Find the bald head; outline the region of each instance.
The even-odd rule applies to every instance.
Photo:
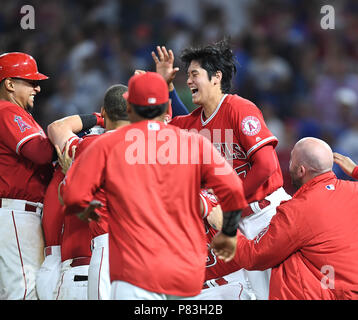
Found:
[[[290,172],[293,184],[299,187],[316,176],[332,170],[333,164],[333,153],[329,145],[322,140],[316,138],[308,137],[300,140],[296,143],[291,153]]]

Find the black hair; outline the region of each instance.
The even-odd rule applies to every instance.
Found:
[[[116,84],[107,89],[104,98],[104,103],[103,107],[107,115],[111,121],[128,120],[128,117],[126,105],[126,101],[123,96],[124,92],[128,91],[128,87],[124,85],[120,84]]]
[[[131,104],[135,112],[136,113],[143,118],[148,119],[152,119],[157,117],[165,113],[168,107],[169,103],[167,102],[162,104],[156,105],[149,105],[151,106],[146,105],[146,106]]]
[[[221,89],[223,93],[229,93],[231,88],[231,81],[237,70],[236,65],[237,62],[229,43],[229,38],[225,38],[220,41],[213,44],[208,45],[204,47],[190,48],[184,49],[180,57],[182,61],[185,65],[187,71],[190,64],[193,60],[198,62],[202,68],[206,70],[208,74],[209,80],[210,80],[212,76],[216,74],[217,71],[221,71],[222,73]]]

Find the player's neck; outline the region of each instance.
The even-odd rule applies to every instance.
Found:
[[[224,95],[224,93],[220,93],[213,98],[208,100],[208,103],[206,103],[202,105],[204,113],[206,119],[210,117],[215,111],[219,105],[220,102]]]
[[[106,123],[106,131],[114,130],[125,125],[130,124],[130,121],[128,120],[119,120],[114,122],[107,120]]]

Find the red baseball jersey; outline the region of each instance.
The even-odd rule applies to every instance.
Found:
[[[91,257],[91,241],[93,237],[91,229],[89,224],[79,219],[76,215],[70,214],[65,211],[64,225],[63,232],[61,248],[61,255],[62,261],[78,257]],[[69,141],[70,141],[69,151],[69,155],[72,156],[72,147],[75,146],[77,147],[75,153],[75,159],[74,161],[75,163],[82,153],[99,135],[95,134],[89,134],[80,139],[76,137],[72,137]],[[104,220],[101,219],[101,225],[104,225]]]
[[[21,149],[24,144],[35,137],[40,136],[47,137],[43,130],[40,126],[30,114],[22,108],[12,103],[5,101],[0,101],[0,152],[1,156],[0,167],[0,198],[21,199],[36,202],[43,202],[46,189],[52,177],[53,167],[51,164],[45,165],[38,165],[27,159],[21,156]]]
[[[226,94],[223,98],[213,114],[207,119],[205,119],[203,108],[199,107],[188,115],[174,117],[170,123],[183,129],[194,130],[207,137],[232,166],[239,176],[244,180],[247,173],[251,168],[250,158],[252,154],[265,145],[272,144],[274,148],[278,142],[277,138],[270,132],[266,125],[261,112],[252,102],[237,95],[232,95]],[[283,185],[283,178],[279,165],[277,171],[261,186],[257,190],[247,201],[250,203],[264,198],[276,190]]]
[[[94,199],[100,201],[104,206],[95,210],[102,217],[97,221],[93,221],[89,222],[89,227],[93,238],[103,234],[108,233],[108,212],[106,195],[103,189],[101,188],[95,193]],[[100,134],[88,134],[81,139],[77,141],[76,140],[72,141],[69,149],[70,151],[75,144],[77,147],[75,154],[76,160],[79,156],[96,138],[100,136]],[[112,131],[107,131],[110,132]]]
[[[204,206],[204,210],[203,214],[204,222],[207,244],[208,253],[206,263],[206,271],[205,280],[215,279],[231,273],[238,270],[236,262],[232,260],[228,262],[218,259],[211,248],[210,244],[213,238],[218,231],[211,227],[206,218],[210,215],[211,209],[219,204],[216,197],[205,189],[202,189],[199,195],[201,199]]]
[[[103,187],[107,196],[109,212],[109,252],[111,281],[119,280],[128,282],[150,291],[181,296],[193,296],[201,291],[205,275],[205,264],[207,253],[205,236],[200,208],[199,192],[202,184],[214,190],[224,210],[235,210],[247,206],[241,181],[231,167],[215,149],[209,141],[200,135],[188,133],[176,127],[155,121],[141,121],[118,129],[102,136],[86,150],[70,169],[61,190],[65,204],[69,210],[78,211],[86,207],[93,198],[97,189]],[[211,161],[206,158],[209,154],[213,155]]]
[[[60,245],[62,241],[62,231],[64,220],[64,208],[61,204],[58,198],[58,187],[62,180],[63,180],[64,176],[59,165],[58,164],[54,171],[53,177],[46,191],[44,199],[43,207],[42,224],[44,236],[45,247],[49,246],[53,246]]]

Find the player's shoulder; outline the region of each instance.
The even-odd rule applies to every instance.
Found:
[[[26,115],[27,113],[24,109],[8,101],[0,100],[0,116],[3,116],[9,114],[13,114]]]
[[[198,107],[191,112],[191,113],[184,115],[180,115],[173,118],[172,118],[170,123],[173,124],[180,123],[184,123],[190,121],[196,120],[199,116],[200,117],[202,111],[202,107]]]
[[[241,111],[244,109],[248,111],[259,111],[259,109],[256,105],[256,104],[249,100],[236,94],[228,94],[225,100],[224,100],[226,107],[227,108],[231,108],[232,110]]]

